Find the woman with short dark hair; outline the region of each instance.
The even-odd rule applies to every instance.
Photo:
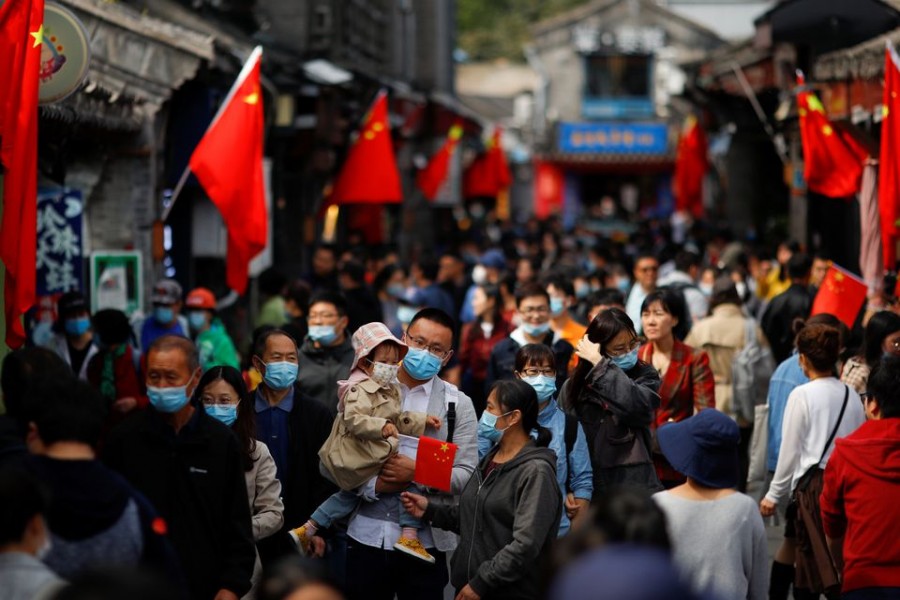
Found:
[[[706,352],[695,349],[679,341],[677,331],[682,328],[686,318],[685,302],[679,293],[666,289],[659,289],[646,296],[641,308],[642,329],[648,341],[638,350],[638,358],[656,369],[661,380],[659,391],[661,407],[656,411],[652,428],[654,432],[666,423],[683,421],[701,410],[715,407],[715,382]],[[670,488],[685,482],[685,477],[671,466],[658,448],[658,444],[653,444],[653,458],[657,474],[665,488]]]
[[[637,352],[640,344],[632,321],[622,309],[610,308],[595,317],[576,349],[580,360],[574,374],[564,385],[560,395],[560,405],[578,418],[584,428],[591,454],[594,480],[593,498],[600,497],[613,486],[636,486],[653,492],[661,489],[651,456],[651,426],[655,412],[661,403],[658,393],[660,382],[659,374],[652,365],[639,361]]]

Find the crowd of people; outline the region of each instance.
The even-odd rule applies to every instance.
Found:
[[[218,312],[221,303],[208,288],[189,290],[169,278],[154,285],[149,316],[137,320],[111,309],[93,313],[77,291],[62,295],[52,329],[35,328],[32,344],[7,356],[2,367],[3,414],[0,423],[0,598],[183,598],[210,600],[309,598],[440,599],[451,589],[456,600],[507,598],[788,598],[895,598],[900,597],[900,399],[900,319],[891,290],[874,298],[852,328],[829,314],[809,315],[829,263],[785,242],[773,254],[700,227],[678,233],[654,221],[623,241],[562,234],[557,224],[530,222],[518,229],[495,228],[436,255],[419,255],[406,265],[392,249],[316,247],[307,276],[291,281],[272,269],[259,277],[260,305],[251,339],[235,344]],[[424,436],[456,449],[446,489],[418,484],[416,448]],[[784,542],[770,558],[764,521],[784,527]]]

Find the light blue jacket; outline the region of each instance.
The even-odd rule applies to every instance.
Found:
[[[582,426],[578,423],[576,439],[570,454],[566,457],[565,432],[566,417],[554,398],[539,414],[538,421],[541,426],[551,431],[552,437],[549,448],[555,452],[557,457],[557,480],[564,501],[568,492],[572,492],[575,498],[590,502],[593,492],[593,475],[588,446]],[[479,460],[485,456],[492,447],[492,443],[486,438],[478,436]],[[563,509],[558,536],[562,537],[569,531],[570,521]]]
[[[809,382],[809,380],[803,373],[799,363],[799,354],[795,352],[791,356],[778,365],[770,380],[768,394],[768,429],[767,470],[773,473],[776,469],[782,438],[782,427],[785,409],[790,393],[798,386]]]

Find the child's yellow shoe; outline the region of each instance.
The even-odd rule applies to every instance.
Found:
[[[311,541],[311,539],[307,532],[307,527],[305,525],[289,531],[289,535],[297,547],[301,555],[306,556],[309,554],[309,548]]]
[[[417,539],[400,538],[393,547],[397,551],[403,552],[414,557],[432,564],[435,564],[435,558],[429,554],[419,540]]]

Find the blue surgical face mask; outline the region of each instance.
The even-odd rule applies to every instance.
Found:
[[[297,378],[298,372],[298,364],[290,362],[271,362],[265,364],[265,372],[263,376],[265,382],[268,387],[274,390],[283,390],[293,385]]]
[[[206,314],[202,311],[191,311],[188,316],[189,323],[191,328],[198,331],[206,327]]]
[[[565,310],[565,299],[556,297],[551,297],[550,302],[550,311],[554,316],[558,316],[562,315]]]
[[[175,318],[174,311],[171,307],[163,306],[155,306],[153,313],[154,319],[160,324],[166,325],[172,322]]]
[[[387,285],[386,291],[389,295],[395,298],[402,298],[405,296],[406,288],[403,284],[397,283]]]
[[[540,404],[549,401],[557,390],[556,379],[553,377],[541,375],[530,377],[524,377],[522,380],[529,384],[535,389]]]
[[[610,357],[610,360],[622,370],[627,371],[634,367],[638,359],[638,351],[636,347],[631,352],[615,357]]]
[[[189,397],[187,393],[187,389],[194,377],[193,375],[190,380],[184,386],[170,387],[158,387],[148,386],[147,391],[149,402],[158,412],[170,414],[175,413],[182,409],[189,402]]]
[[[616,286],[622,293],[627,294],[631,288],[631,284],[630,279],[624,278],[617,281]]]
[[[66,333],[71,336],[80,336],[87,332],[90,328],[91,324],[89,317],[85,316],[71,319],[66,319],[64,325]]]
[[[308,335],[310,339],[323,345],[328,345],[335,341],[337,334],[334,325],[311,325],[309,328]]]
[[[525,332],[529,335],[533,337],[537,337],[545,335],[550,329],[550,325],[549,322],[538,324],[534,324],[523,322],[521,326]]]
[[[591,292],[591,285],[583,283],[575,286],[575,296],[579,299],[583,299],[587,297]]]
[[[482,437],[495,444],[499,442],[503,435],[506,429],[500,430],[495,427],[498,419],[510,413],[505,413],[499,416],[491,414],[487,411],[484,411],[478,425],[478,436]]]
[[[408,306],[404,305],[399,305],[397,311],[397,317],[399,321],[405,324],[409,324],[412,320],[418,311],[413,307]]]
[[[221,404],[215,404],[213,405],[206,405],[205,408],[207,414],[223,423],[225,425],[230,427],[236,420],[238,404],[229,404],[225,405]]]
[[[412,348],[410,347],[402,363],[402,367],[413,379],[421,381],[430,380],[438,374],[442,366],[442,359],[423,349]]]

